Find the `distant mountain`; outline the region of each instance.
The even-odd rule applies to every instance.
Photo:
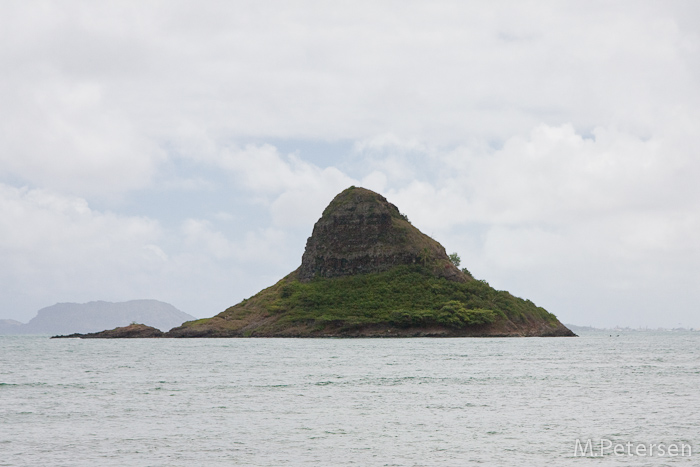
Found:
[[[23,326],[23,323],[14,320],[8,319],[0,319],[0,335],[13,334],[17,334],[19,329]]]
[[[126,326],[133,322],[145,324],[166,331],[183,323],[196,318],[177,309],[170,304],[155,300],[134,300],[116,303],[101,301],[95,301],[83,304],[73,303],[59,303],[39,310],[36,317],[25,324],[12,320],[0,320],[0,334],[62,334],[95,332],[116,327]]]

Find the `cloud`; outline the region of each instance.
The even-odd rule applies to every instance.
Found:
[[[154,220],[92,211],[83,198],[62,195],[46,190],[18,188],[0,184],[0,256],[3,264],[2,273],[3,290],[2,297],[3,309],[15,312],[34,306],[50,304],[58,300],[79,297],[114,297],[138,279],[133,276],[147,274],[162,263],[164,254],[158,246],[163,234],[159,224]],[[20,310],[8,307],[20,295],[26,303],[13,305]]]
[[[499,287],[534,299],[541,297],[567,318],[575,320],[578,315],[605,325],[619,324],[619,297],[613,301],[609,296],[626,295],[635,305],[635,312],[626,319],[660,326],[663,319],[654,313],[661,304],[671,305],[698,295],[689,289],[677,296],[677,288],[692,278],[700,280],[700,274],[691,265],[700,263],[700,250],[695,239],[700,220],[696,207],[700,202],[700,189],[688,174],[697,172],[699,162],[693,149],[696,135],[675,130],[683,124],[669,121],[669,131],[662,129],[652,138],[643,138],[611,128],[596,128],[586,137],[576,132],[571,125],[551,126],[541,124],[524,137],[516,136],[506,141],[501,149],[481,151],[466,146],[444,151],[428,149],[430,166],[419,179],[407,185],[397,184],[388,189],[387,196],[405,211],[414,224],[442,241],[448,249],[460,251],[464,263],[477,277],[486,278]],[[442,173],[434,165],[447,166],[449,174]]]
[[[277,148],[269,144],[257,145],[250,144],[242,148],[232,147],[225,148],[216,154],[210,154],[206,159],[206,163],[214,165],[227,171],[238,184],[245,188],[251,197],[256,197],[263,206],[269,209],[273,225],[277,227],[303,227],[313,223],[328,202],[340,191],[358,182],[333,166],[323,168],[303,160],[295,153],[282,155]],[[376,183],[381,183],[380,177],[371,179]]]
[[[211,316],[290,272],[297,259],[285,231],[273,228],[252,228],[242,231],[237,237],[227,236],[211,221],[204,219],[185,219],[177,229],[166,228],[157,220],[145,217],[120,215],[91,209],[85,199],[61,194],[48,190],[18,188],[0,184],[0,276],[4,286],[0,295],[0,306],[5,314],[27,322],[39,308],[61,301],[83,302],[93,300],[127,300],[137,298],[155,298],[171,302],[184,310],[199,316]]]
[[[118,110],[105,108],[102,85],[89,82],[67,83],[55,77],[51,82],[40,85],[5,81],[1,94],[5,97],[5,111],[0,113],[0,166],[4,172],[34,185],[82,195],[91,194],[110,195],[144,187],[149,183],[164,155],[155,143],[139,132]]]
[[[403,188],[388,190],[414,208],[416,219],[429,224],[439,225],[438,218],[446,219],[442,225],[447,227],[466,222],[509,225],[540,223],[553,226],[585,221],[591,218],[612,216],[623,211],[664,209],[668,212],[669,205],[687,210],[698,199],[698,190],[686,174],[699,164],[691,148],[697,139],[691,134],[675,138],[662,133],[648,139],[609,128],[597,127],[587,136],[580,134],[569,124],[554,127],[542,124],[533,129],[528,136],[516,136],[506,140],[501,149],[460,147],[442,150],[438,148],[427,149],[422,161],[425,166],[410,184],[393,183]],[[452,212],[448,215],[440,206],[451,206]],[[377,165],[381,165],[384,152],[379,152]]]
[[[352,184],[380,190],[419,227],[460,253],[475,274],[564,310],[573,307],[581,317],[596,305],[591,297],[572,305],[566,300],[586,289],[627,310],[651,309],[667,299],[688,314],[696,294],[676,287],[696,277],[697,184],[700,111],[700,34],[696,31],[700,8],[696,4],[646,2],[606,4],[512,2],[506,8],[454,1],[389,3],[362,1],[324,6],[314,2],[209,2],[207,8],[183,2],[106,4],[69,1],[60,3],[4,2],[0,8],[0,101],[0,177],[4,223],[0,235],[10,302],[29,307],[77,297],[160,293],[195,308],[202,298],[195,289],[207,290],[206,309],[214,309],[277,278],[296,262],[313,223],[334,194]],[[282,149],[301,141],[331,148],[340,140],[355,148],[345,153],[320,154]],[[599,306],[601,323],[618,311]]]
[[[641,7],[608,6],[603,15],[597,7],[563,3],[541,9],[522,3],[491,9],[459,2],[408,3],[398,11],[393,4],[363,2],[322,7],[314,3],[233,5],[215,2],[205,9],[181,3],[87,5],[83,2],[64,2],[60,5],[4,6],[0,52],[6,71],[0,90],[2,96],[0,164],[13,175],[33,184],[84,194],[129,190],[146,186],[182,130],[204,132],[218,142],[249,138],[343,139],[366,141],[383,134],[422,144],[461,144],[474,139],[499,142],[528,132],[541,122],[554,127],[569,123],[579,132],[615,126],[624,132],[647,138],[681,107],[698,109],[699,34],[684,18],[697,13],[695,8],[646,3]],[[255,149],[263,157],[262,144]]]

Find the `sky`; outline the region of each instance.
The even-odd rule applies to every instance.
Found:
[[[116,301],[149,298],[165,301],[197,317],[209,317],[275,283],[298,266],[313,225],[334,195],[353,184],[378,191],[399,207],[414,225],[457,254],[474,276],[546,308],[566,323],[604,327],[700,327],[700,46],[700,3],[668,1],[361,1],[119,1],[7,1],[0,6],[0,318],[29,321],[39,309],[59,302]]]

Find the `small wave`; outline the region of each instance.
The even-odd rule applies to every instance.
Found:
[[[11,383],[0,383],[0,387],[38,387],[45,386],[48,384],[46,383],[40,382],[36,382],[34,383],[25,383],[21,384]]]

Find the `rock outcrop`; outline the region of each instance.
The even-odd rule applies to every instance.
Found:
[[[118,327],[114,329],[93,333],[76,333],[68,335],[60,335],[54,336],[51,338],[82,338],[86,339],[95,338],[147,338],[164,337],[164,333],[158,329],[147,325],[134,323],[124,327]]]
[[[383,272],[400,265],[430,264],[435,275],[454,281],[465,282],[470,279],[453,264],[440,244],[411,225],[406,216],[402,215],[396,206],[390,203],[382,196],[370,190],[352,187],[338,194],[331,202],[315,225],[306,245],[299,271],[299,280],[308,281],[316,277],[330,278],[350,275]]]

